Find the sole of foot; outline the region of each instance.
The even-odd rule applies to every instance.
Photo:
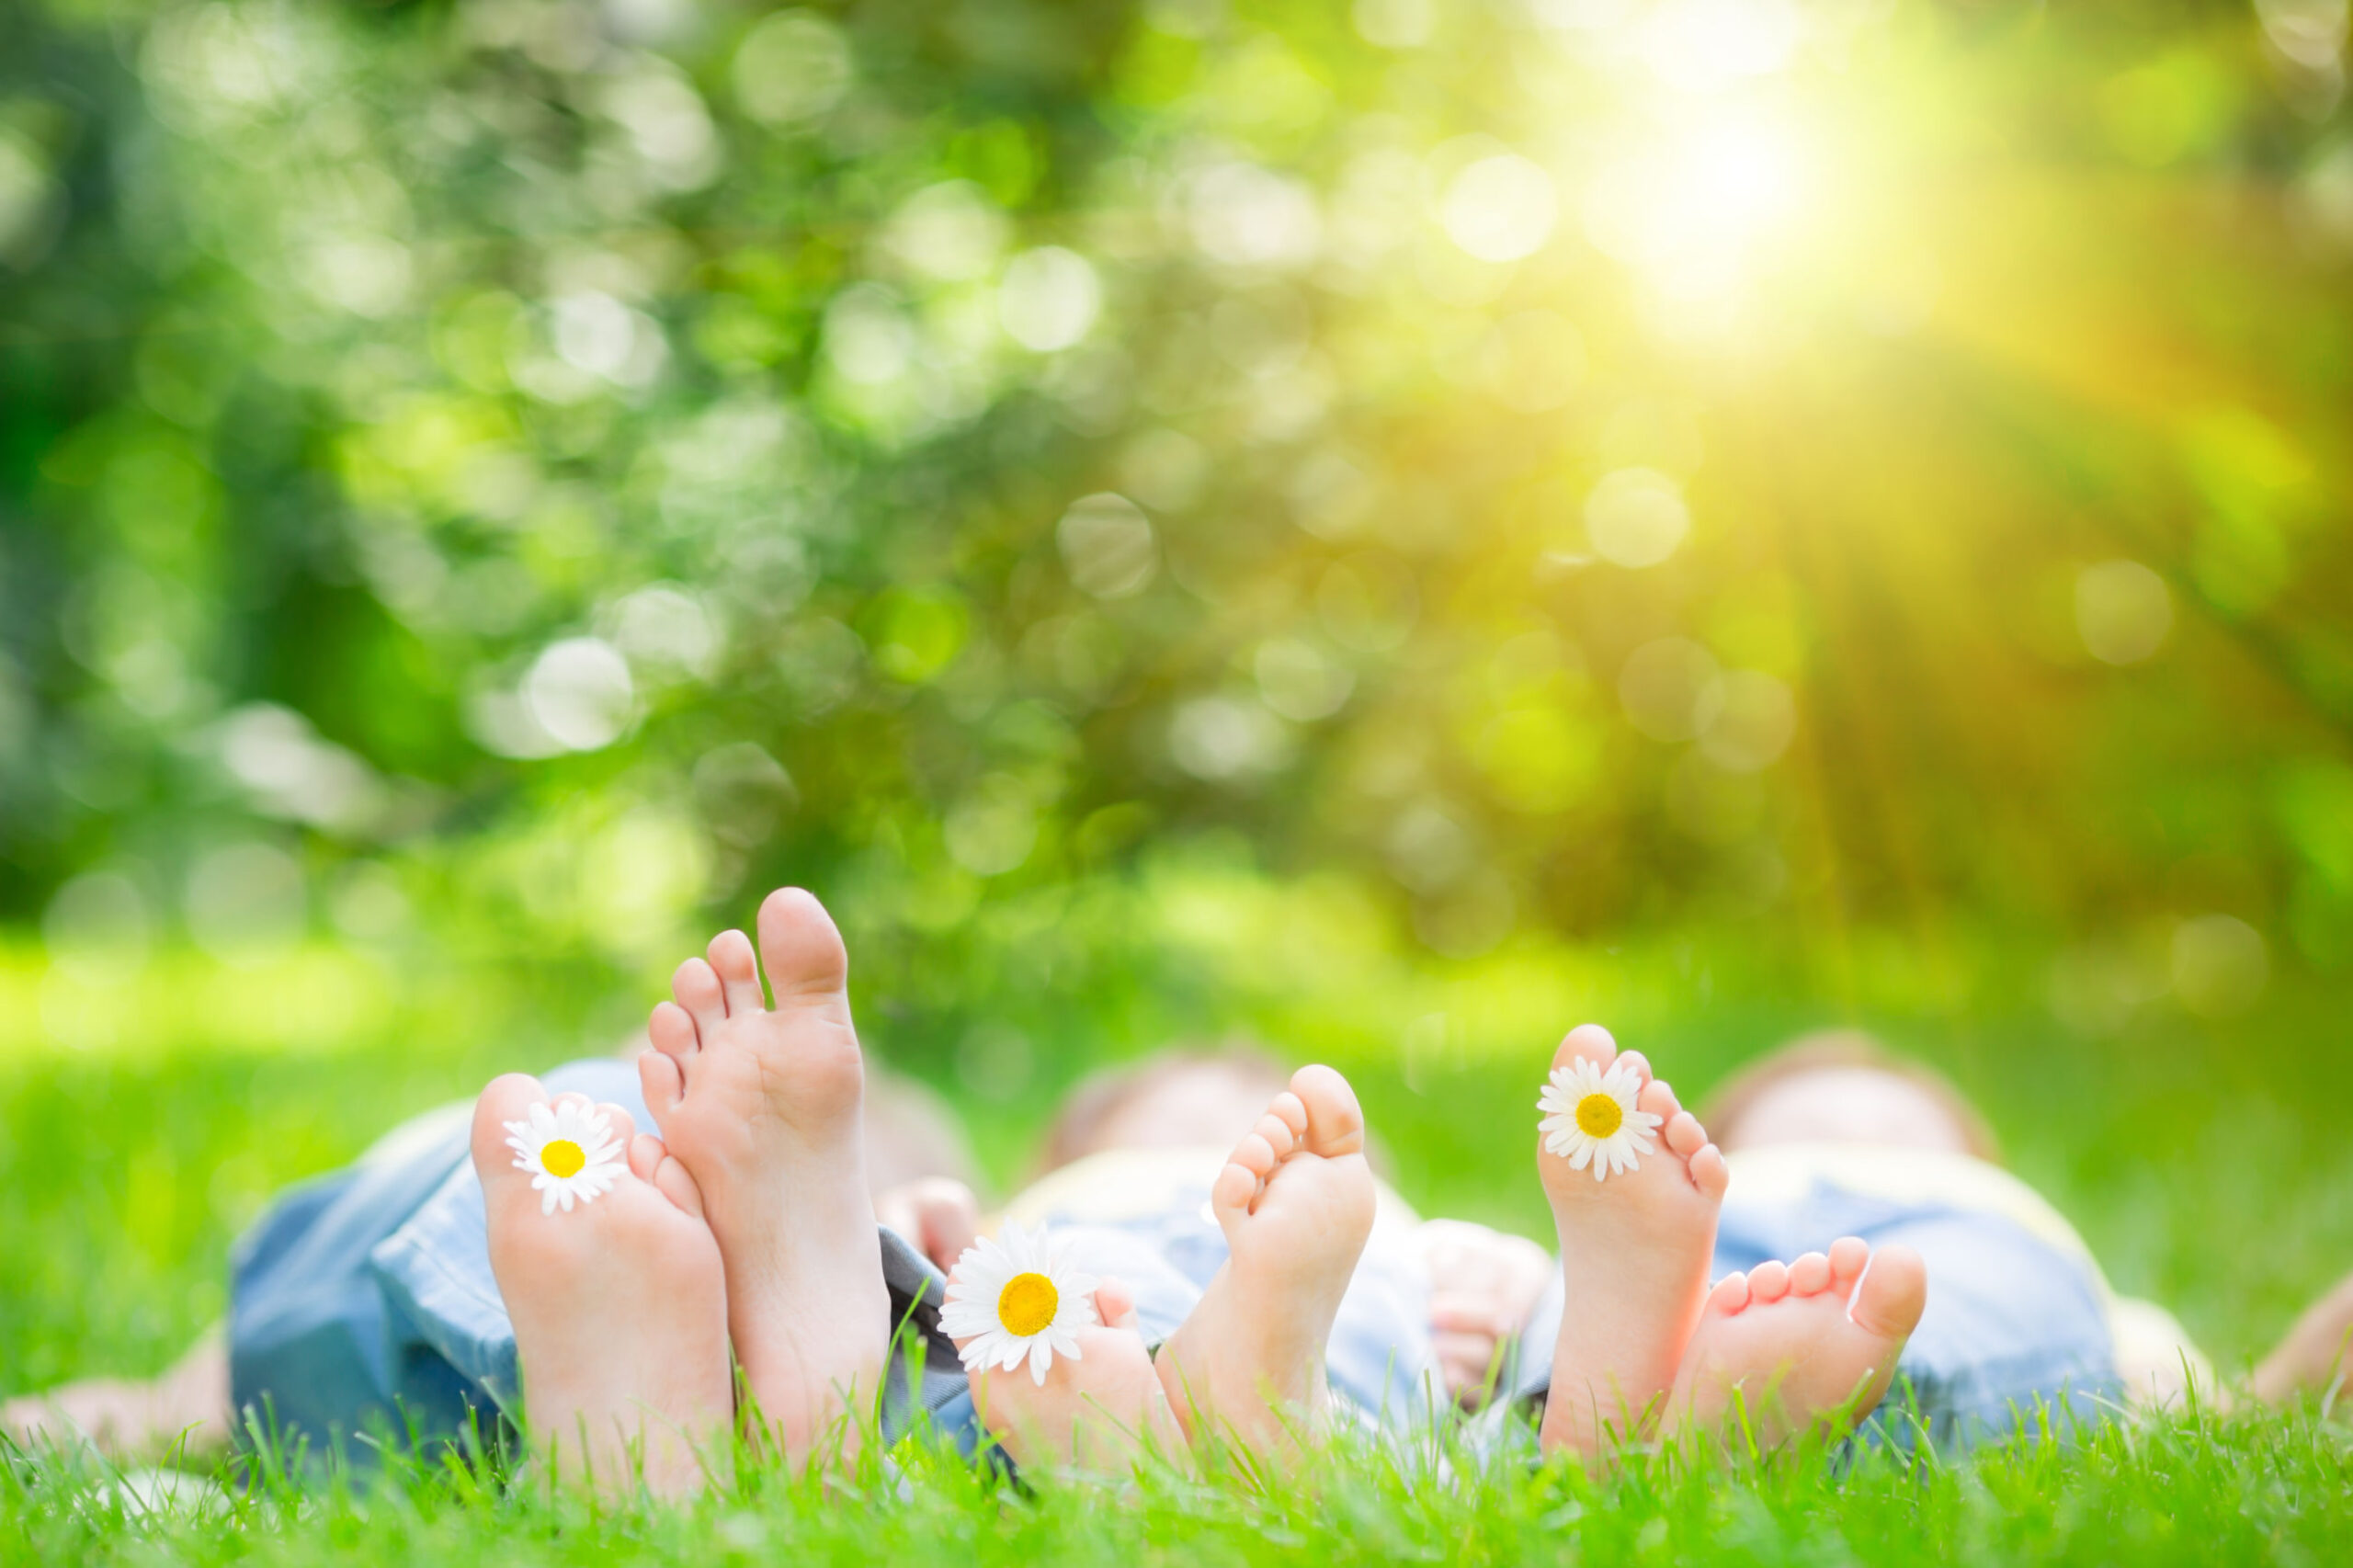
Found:
[[[1892,1381],[1899,1355],[1926,1307],[1927,1282],[1924,1261],[1911,1248],[1891,1244],[1874,1255],[1863,1241],[1849,1236],[1824,1253],[1809,1253],[1786,1267],[1775,1261],[1722,1279],[1709,1294],[1669,1405],[1666,1431],[1719,1436],[1736,1420],[1760,1449],[1769,1450],[1829,1423],[1859,1419],[1875,1408]]]
[[[699,1488],[725,1452],[733,1409],[725,1291],[721,1254],[692,1177],[654,1136],[635,1134],[628,1110],[568,1094],[552,1102],[536,1078],[513,1074],[493,1081],[476,1102],[472,1153],[483,1187],[491,1265],[516,1334],[527,1422],[534,1447],[566,1478],[620,1493],[643,1486],[659,1496],[680,1496]],[[533,1108],[566,1101],[597,1117],[626,1151],[628,1165],[603,1194],[552,1211],[506,1141],[510,1124],[527,1124]]]
[[[1589,1023],[1571,1031],[1554,1054],[1554,1069],[1574,1068],[1581,1060],[1604,1075],[1622,1067],[1638,1111],[1658,1118],[1653,1151],[1638,1153],[1636,1165],[1596,1180],[1595,1166],[1575,1167],[1538,1136],[1539,1176],[1553,1213],[1566,1296],[1540,1437],[1546,1452],[1564,1448],[1590,1457],[1643,1434],[1667,1395],[1705,1297],[1717,1220],[1730,1176],[1722,1154],[1639,1052],[1620,1052],[1608,1030]]]
[[[758,952],[741,931],[725,931],[674,974],[673,999],[655,1007],[648,1027],[654,1048],[639,1058],[645,1097],[671,1151],[698,1183],[725,1266],[729,1325],[744,1375],[767,1432],[796,1465],[819,1452],[854,1451],[880,1385],[891,1325],[874,1210],[865,1170],[862,1126],[863,1062],[847,996],[847,950],[830,916],[810,892],[789,888],[769,894],[758,911]],[[763,966],[776,1003],[770,1009],[761,983]]]
[[[1187,1436],[1196,1449],[1230,1442],[1257,1458],[1289,1460],[1321,1422],[1327,1399],[1323,1370],[1325,1348],[1340,1302],[1373,1225],[1378,1190],[1365,1154],[1364,1119],[1354,1091],[1341,1075],[1326,1066],[1302,1067],[1236,1148],[1212,1187],[1211,1206],[1231,1254],[1191,1312],[1161,1349],[1156,1370]]]
[[[1182,1434],[1139,1329],[1132,1293],[1117,1280],[1105,1279],[1095,1292],[1097,1324],[1075,1331],[1079,1355],[1055,1358],[1041,1386],[1026,1365],[1010,1371],[991,1366],[969,1373],[977,1414],[991,1437],[1026,1471],[1108,1476],[1127,1471],[1148,1454],[1179,1459],[1187,1452]],[[972,1341],[958,1340],[960,1351]]]

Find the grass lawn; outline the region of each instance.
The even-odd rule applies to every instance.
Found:
[[[2304,1415],[2241,1419],[2195,1415],[2054,1444],[2027,1440],[1957,1461],[1644,1459],[1599,1480],[1512,1460],[1463,1461],[1441,1483],[1426,1464],[1349,1451],[1311,1482],[1270,1495],[1240,1483],[1151,1477],[1122,1492],[1054,1485],[1022,1496],[926,1457],[823,1495],[769,1476],[685,1509],[616,1510],[449,1474],[139,1514],[108,1477],[40,1461],[4,1469],[0,1561],[318,1561],[529,1564],[620,1561],[1063,1561],[1351,1559],[1836,1562],[2353,1562],[2353,1485],[2346,1430]],[[257,1020],[249,1049],[218,1009],[134,1011],[109,1048],[75,1052],[42,1040],[21,1005],[39,1005],[37,957],[17,961],[0,1065],[0,1394],[96,1372],[153,1372],[224,1309],[225,1248],[275,1188],[346,1159],[399,1117],[476,1087],[499,1067],[545,1065],[580,1050],[581,1017],[488,993],[473,1013],[423,994],[389,993],[381,1013],[317,1041]],[[2118,1038],[2089,1047],[1991,983],[1955,1006],[1848,1009],[1954,1073],[1986,1105],[2018,1166],[2079,1223],[2120,1289],[2172,1305],[2227,1373],[2245,1368],[2312,1294],[2353,1266],[2353,1153],[2343,1135],[2353,1068],[2326,995],[2275,994],[2261,1013],[2223,1031],[2154,1012]],[[1544,1038],[1520,1017],[1571,1006],[1548,994],[1513,1004],[1501,971],[1451,981],[1485,999],[1419,1048],[1397,1050],[1396,998],[1373,989],[1242,1000],[1227,1021],[1342,1065],[1358,1083],[1402,1190],[1421,1207],[1539,1233],[1544,1214],[1525,1159]],[[1673,962],[1627,960],[1624,986],[1573,1006],[1608,1018],[1689,1091],[1821,1014],[1761,986],[1685,985]],[[972,1104],[983,1152],[1007,1184],[1055,1084],[1084,1064],[1067,1041],[1018,1107]],[[923,1063],[912,1027],[877,1005],[866,1012],[870,1049]]]

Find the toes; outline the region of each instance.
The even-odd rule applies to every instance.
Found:
[[[690,1014],[700,1037],[706,1039],[723,1022],[727,1015],[722,985],[709,963],[700,958],[692,958],[683,962],[675,972],[672,983],[673,994],[678,1005]]]
[[[839,1003],[846,1022],[847,951],[835,925],[820,902],[804,889],[788,888],[771,892],[761,905],[757,920],[760,956],[779,1011],[791,1003]]]
[[[1826,1256],[1818,1252],[1809,1252],[1802,1256],[1790,1266],[1790,1290],[1798,1296],[1808,1297],[1819,1294],[1830,1286],[1833,1277],[1830,1261]]]
[[[1306,1133],[1309,1124],[1308,1115],[1305,1108],[1297,1095],[1287,1090],[1276,1096],[1269,1107],[1268,1114],[1282,1119],[1295,1140]]]
[[[1263,1181],[1271,1174],[1278,1163],[1277,1153],[1267,1140],[1256,1131],[1244,1136],[1231,1156],[1231,1165],[1248,1170],[1256,1181]]]
[[[1234,1160],[1223,1166],[1211,1188],[1211,1200],[1213,1213],[1222,1229],[1228,1229],[1247,1217],[1250,1205],[1256,1199],[1261,1187],[1262,1176],[1241,1163],[1245,1149],[1237,1149]],[[1244,1141],[1245,1147],[1256,1141],[1255,1134]],[[1270,1155],[1267,1165],[1271,1168]]]
[[[1653,1077],[1639,1099],[1640,1108],[1661,1116],[1664,1120],[1671,1120],[1684,1113],[1679,1099],[1670,1084],[1664,1080]]]
[[[1835,1282],[1842,1289],[1849,1287],[1859,1278],[1869,1263],[1870,1255],[1868,1244],[1859,1238],[1850,1236],[1836,1241],[1829,1250],[1828,1256]]]
[[[608,1125],[609,1136],[625,1146],[629,1144],[635,1133],[633,1116],[628,1109],[615,1103],[591,1103],[595,1114],[605,1119]],[[586,1096],[564,1096],[558,1098],[573,1098],[586,1102]]]
[[[1615,1040],[1608,1029],[1597,1024],[1587,1023],[1571,1030],[1555,1052],[1553,1062],[1555,1068],[1568,1065],[1577,1059],[1588,1060],[1597,1070],[1606,1070],[1618,1055]]]
[[[1283,1119],[1270,1112],[1261,1118],[1254,1131],[1254,1135],[1267,1143],[1275,1160],[1279,1162],[1291,1153],[1295,1145],[1297,1135],[1293,1128]]]
[[[1135,1331],[1139,1326],[1134,1291],[1125,1282],[1107,1276],[1100,1282],[1095,1294],[1095,1301],[1099,1320],[1108,1328]]]
[[[1687,1160],[1707,1143],[1705,1132],[1697,1119],[1688,1112],[1678,1112],[1668,1119],[1663,1131],[1665,1142],[1671,1151]]]
[[[708,949],[708,960],[721,983],[724,1005],[729,1016],[741,1016],[764,1010],[766,1002],[751,942],[741,931],[730,929],[714,937]]]
[[[631,1142],[630,1158],[631,1166],[683,1213],[700,1219],[704,1211],[699,1187],[680,1161],[669,1153],[662,1141],[649,1134],[640,1134]]]
[[[1644,1054],[1638,1051],[1620,1051],[1616,1059],[1617,1062],[1625,1064],[1635,1076],[1637,1083],[1647,1088],[1654,1080],[1654,1072]],[[1655,1108],[1645,1103],[1642,1108]]]
[[[1891,1339],[1904,1339],[1916,1327],[1927,1302],[1927,1278],[1924,1259],[1909,1246],[1891,1244],[1874,1254],[1848,1308],[1849,1319],[1868,1332]]]
[[[1704,1145],[1688,1160],[1688,1169],[1694,1184],[1703,1194],[1720,1202],[1728,1191],[1730,1170],[1719,1148],[1711,1142]]]
[[[700,1049],[694,1017],[676,1001],[665,1000],[656,1006],[649,1018],[648,1035],[655,1049],[683,1062]]]
[[[511,1170],[514,1157],[506,1143],[506,1123],[527,1120],[533,1106],[546,1104],[549,1096],[538,1080],[529,1074],[508,1074],[493,1080],[478,1098],[472,1125],[471,1143],[475,1165],[486,1188],[500,1173]]]
[[[1292,1077],[1290,1087],[1304,1110],[1306,1125],[1302,1142],[1308,1152],[1326,1158],[1361,1153],[1364,1147],[1364,1119],[1356,1093],[1342,1075],[1329,1067],[1318,1064],[1302,1067]]]
[[[1703,1305],[1703,1312],[1726,1316],[1737,1314],[1750,1303],[1751,1292],[1748,1275],[1736,1271],[1719,1280],[1710,1292]]]
[[[676,1057],[660,1050],[650,1050],[641,1053],[638,1062],[642,1092],[657,1126],[675,1111],[683,1099],[684,1086],[681,1064]]]
[[[1768,1260],[1750,1271],[1748,1280],[1751,1303],[1760,1305],[1770,1304],[1782,1299],[1788,1292],[1790,1285],[1790,1272],[1787,1266],[1778,1261]]]

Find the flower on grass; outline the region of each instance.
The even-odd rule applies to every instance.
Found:
[[[956,1340],[971,1339],[960,1351],[968,1372],[977,1373],[993,1363],[1009,1372],[1028,1358],[1034,1382],[1042,1387],[1055,1353],[1077,1361],[1082,1356],[1074,1332],[1097,1322],[1093,1298],[1098,1279],[1067,1267],[1043,1231],[1033,1235],[1008,1221],[1002,1239],[983,1238],[963,1253],[957,1265],[939,1319],[941,1330]]]
[[[588,1203],[615,1186],[626,1165],[621,1141],[613,1135],[609,1118],[571,1098],[552,1107],[544,1101],[531,1105],[527,1120],[506,1122],[508,1145],[517,1151],[514,1167],[533,1173],[532,1187],[542,1193],[542,1213],[572,1210],[575,1200]]]
[[[1540,1124],[1545,1148],[1553,1154],[1566,1157],[1572,1169],[1591,1168],[1597,1182],[1614,1172],[1638,1169],[1637,1153],[1649,1153],[1656,1148],[1654,1133],[1664,1119],[1635,1108],[1641,1084],[1635,1070],[1621,1058],[1603,1073],[1587,1059],[1579,1058],[1554,1070],[1540,1097],[1539,1109],[1546,1113]]]

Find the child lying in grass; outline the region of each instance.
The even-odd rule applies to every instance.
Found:
[[[1083,1093],[1056,1132],[1063,1166],[1013,1203],[1013,1221],[1053,1227],[1063,1265],[1106,1276],[1059,1328],[1072,1335],[1041,1379],[995,1362],[966,1375],[942,1334],[934,1262],[955,1260],[979,1221],[968,1189],[933,1180],[884,1201],[898,1228],[878,1231],[867,1175],[862,1060],[847,1008],[841,940],[814,898],[787,890],[762,905],[758,943],[776,1006],[767,1007],[751,941],[732,931],[679,969],[631,1087],[610,1062],[493,1082],[463,1132],[425,1118],[343,1176],[290,1196],[242,1243],[232,1333],[153,1386],[82,1385],[6,1408],[12,1432],[97,1426],[128,1447],[267,1400],[281,1422],[347,1432],[392,1396],[428,1428],[450,1425],[470,1401],[517,1410],[563,1470],[614,1479],[636,1465],[656,1493],[689,1491],[738,1409],[731,1356],[771,1442],[798,1462],[855,1442],[880,1390],[886,1437],[922,1404],[955,1431],[972,1415],[1023,1462],[1114,1463],[1154,1440],[1175,1456],[1214,1437],[1286,1464],[1326,1419],[1414,1422],[1486,1372],[1490,1354],[1520,1336],[1551,1351],[1506,1367],[1506,1392],[1542,1399],[1544,1444],[1592,1454],[1620,1437],[1711,1426],[1737,1392],[1770,1392],[1767,1437],[1877,1400],[1899,1371],[1912,1375],[1931,1429],[1968,1438],[2038,1399],[2093,1401],[2117,1388],[2115,1348],[2097,1271],[2047,1210],[1968,1150],[1970,1119],[1916,1079],[1871,1062],[1786,1062],[1726,1102],[1729,1161],[1643,1062],[1588,1025],[1556,1053],[1573,1095],[1537,1154],[1562,1259],[1532,1270],[1527,1246],[1467,1226],[1421,1225],[1372,1176],[1354,1093],[1326,1067],[1273,1085],[1233,1060],[1162,1064]],[[2274,1396],[2326,1377],[2353,1302],[2323,1302],[2256,1379]],[[921,1373],[909,1383],[890,1344],[902,1321],[918,1336]],[[1596,1180],[1594,1140],[1633,1156]]]

